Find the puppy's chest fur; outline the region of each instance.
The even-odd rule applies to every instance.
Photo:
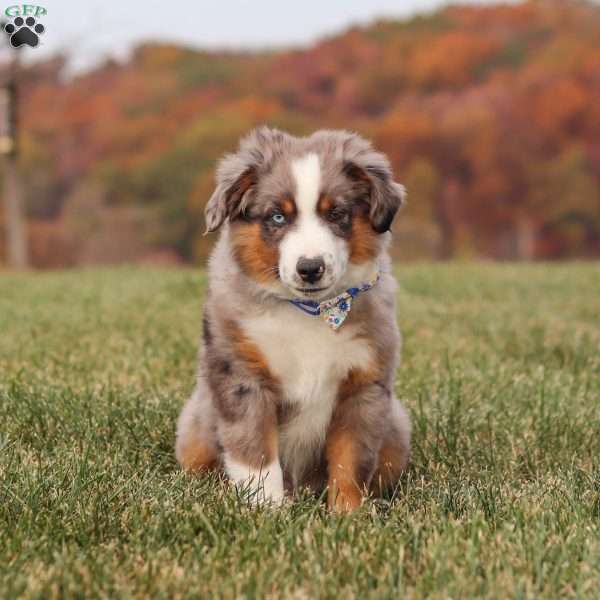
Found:
[[[322,448],[335,405],[340,383],[352,368],[368,369],[373,357],[371,348],[365,338],[358,335],[358,328],[349,321],[335,333],[321,318],[305,315],[292,306],[281,306],[262,315],[244,320],[240,323],[246,334],[264,356],[271,372],[281,383],[283,409],[292,416],[279,427],[279,455],[284,469],[296,485],[303,473],[315,460]]]

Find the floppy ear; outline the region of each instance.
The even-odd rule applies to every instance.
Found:
[[[206,234],[218,229],[227,218],[231,219],[242,212],[242,202],[247,192],[256,184],[257,178],[256,168],[250,167],[243,169],[243,165],[228,164],[236,162],[235,155],[224,158],[218,170],[218,181],[217,186],[205,208]]]
[[[226,155],[219,164],[217,171],[217,186],[205,208],[206,233],[217,230],[226,219],[232,220],[243,213],[258,183],[261,174],[269,169],[274,159],[289,141],[290,137],[281,131],[263,126],[254,130],[241,140],[237,153]]]
[[[406,192],[404,186],[393,181],[391,169],[387,158],[382,154],[373,150],[368,142],[355,135],[347,142],[351,151],[343,167],[344,173],[355,182],[363,184],[369,197],[370,211],[369,215],[372,227],[379,234],[384,233],[389,230],[396,213],[405,202]]]

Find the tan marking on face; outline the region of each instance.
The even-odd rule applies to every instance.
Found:
[[[297,213],[295,202],[290,198],[285,198],[281,204],[281,209],[286,217],[290,218],[296,215],[296,211]]]
[[[340,512],[346,512],[356,509],[361,505],[363,497],[362,491],[356,480],[357,461],[356,456],[356,445],[350,431],[340,430],[335,432],[328,438],[326,451],[328,464],[328,507]]]
[[[333,208],[334,204],[333,200],[328,196],[324,194],[320,198],[317,205],[317,212],[322,216],[326,215],[329,211]]]
[[[217,454],[215,450],[198,439],[189,439],[180,449],[179,459],[182,467],[185,471],[192,472],[198,472],[204,470],[208,470],[216,468],[218,461]]]
[[[367,215],[360,214],[353,217],[351,236],[349,241],[350,251],[350,262],[356,264],[361,264],[373,260],[381,252],[381,242],[379,236],[373,229]]]
[[[245,274],[262,283],[275,282],[278,278],[277,269],[279,254],[277,247],[271,247],[265,243],[262,236],[260,223],[236,223],[232,228],[232,245],[235,256]]]
[[[378,235],[373,229],[370,222],[367,211],[352,215],[352,227],[349,240],[350,262],[357,264],[361,264],[374,259],[381,251],[381,243]],[[333,200],[325,194],[320,197],[317,207],[318,214],[324,218],[334,208],[335,204]]]

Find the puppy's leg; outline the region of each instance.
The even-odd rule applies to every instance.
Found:
[[[407,467],[410,455],[410,443],[411,431],[409,418],[405,410],[397,398],[392,397],[391,411],[389,415],[389,429],[385,435],[378,459],[378,467],[372,483],[373,490],[380,493],[395,486],[401,474]]]
[[[380,384],[368,382],[363,374],[351,373],[347,381],[342,384],[337,407],[328,433],[326,445],[326,454],[328,465],[328,506],[339,511],[347,511],[357,508],[362,502],[364,496],[368,491],[376,467],[384,433],[387,427],[385,419],[389,411],[389,393]]]
[[[277,406],[279,402],[279,383],[271,374],[267,364],[259,349],[234,324],[230,323],[224,329],[226,335],[211,344],[207,352],[207,372],[218,416],[218,438],[223,451],[225,469],[232,482],[248,491],[256,502],[270,501],[277,502],[282,501],[284,494],[283,475],[278,456],[278,433]]]
[[[216,438],[216,423],[213,405],[210,396],[210,392],[203,380],[200,380],[196,388],[184,407],[179,417],[177,425],[176,448],[176,457],[182,468],[187,471],[194,472],[216,468],[219,462]]]
[[[263,390],[251,384],[244,384],[237,393],[238,407],[234,415],[227,410],[221,412],[219,423],[219,438],[224,450],[224,462],[226,471],[231,481],[241,489],[249,493],[250,498],[257,503],[270,502],[278,503],[284,498],[283,474],[278,455],[278,438],[277,419],[274,400],[268,390]],[[221,397],[220,404],[224,403]]]

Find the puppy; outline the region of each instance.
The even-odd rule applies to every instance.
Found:
[[[203,338],[197,387],[180,414],[177,430],[176,455],[185,471],[223,468],[231,481],[252,491],[258,501],[280,502],[285,494],[306,485],[318,491],[328,487],[328,506],[338,510],[356,509],[370,489],[394,485],[409,459],[410,427],[408,416],[394,395],[394,378],[400,342],[395,315],[395,284],[386,250],[391,222],[404,199],[404,187],[394,182],[388,161],[360,136],[343,131],[321,131],[303,139],[263,126],[242,139],[237,153],[225,156],[218,168],[216,189],[206,207],[207,232],[222,230],[209,261],[209,288],[203,323]]]

